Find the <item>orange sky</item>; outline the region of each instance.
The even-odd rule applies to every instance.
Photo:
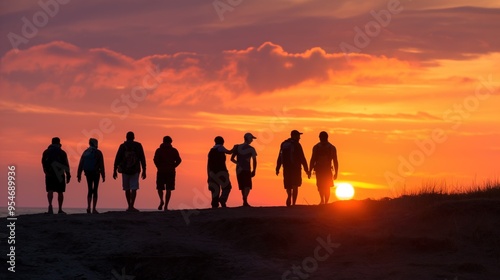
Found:
[[[137,202],[138,208],[156,208],[158,201],[155,186],[154,152],[165,135],[170,135],[183,160],[177,171],[177,186],[171,201],[171,208],[209,208],[209,192],[206,185],[206,157],[216,135],[223,135],[228,147],[243,141],[243,134],[248,131],[257,135],[258,168],[249,202],[254,205],[283,205],[286,197],[281,180],[274,172],[279,145],[293,129],[304,131],[301,142],[308,160],[321,130],[329,131],[331,141],[338,149],[340,168],[339,182],[349,182],[356,187],[356,199],[379,198],[417,189],[424,183],[469,184],[497,178],[500,153],[500,72],[499,5],[497,1],[476,1],[473,8],[464,1],[339,1],[245,1],[229,10],[218,10],[208,1],[189,1],[175,4],[152,1],[94,1],[59,3],[54,0],[49,8],[40,6],[37,1],[2,2],[0,11],[2,36],[0,79],[1,148],[0,161],[5,170],[0,178],[6,180],[7,165],[17,166],[17,204],[28,208],[47,205],[40,157],[52,137],[59,136],[69,157],[73,180],[67,187],[65,207],[86,207],[86,183],[76,183],[76,164],[90,137],[96,137],[104,154],[108,179],[100,187],[99,208],[125,208],[125,200],[119,181],[112,180],[112,164],[119,144],[124,141],[126,132],[132,130],[145,148],[149,177],[141,182]],[[301,204],[317,204],[319,199],[314,180],[305,179],[297,201]],[[232,162],[228,163],[234,188],[227,205],[238,207],[241,203]],[[371,33],[364,42],[356,29]],[[25,26],[27,21],[37,24],[35,33]],[[374,15],[391,16],[378,24]],[[33,15],[47,13],[47,23]],[[353,46],[344,54],[342,46]]]

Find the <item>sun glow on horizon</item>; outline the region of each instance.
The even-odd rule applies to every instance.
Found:
[[[334,185],[336,186],[335,193],[336,195],[339,200],[349,200],[353,198],[355,193],[354,187],[349,183],[338,183]]]

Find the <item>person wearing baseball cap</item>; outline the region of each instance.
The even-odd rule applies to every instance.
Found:
[[[283,175],[284,187],[287,192],[287,196],[286,205],[289,206],[296,204],[298,193],[298,187],[300,187],[302,182],[302,167],[304,167],[304,171],[309,175],[309,171],[307,163],[301,144],[299,143],[302,133],[296,130],[292,130],[290,134],[292,136],[281,143],[276,168],[276,175],[279,175],[280,168],[283,166]]]
[[[251,207],[248,203],[248,197],[249,193],[252,188],[252,179],[255,175],[257,164],[256,156],[257,156],[256,150],[250,145],[256,137],[249,133],[245,133],[244,138],[244,143],[236,145],[232,148],[233,152],[231,157],[231,161],[236,164],[236,171],[238,183],[239,188],[242,194],[243,204],[244,207]],[[252,161],[252,164],[249,162]]]
[[[291,134],[291,138],[295,138],[293,137],[300,139],[300,135],[304,134],[303,133],[296,130],[292,130],[290,134]]]

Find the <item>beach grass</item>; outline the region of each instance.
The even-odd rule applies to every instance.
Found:
[[[408,189],[404,187],[403,188],[400,195],[395,198],[425,198],[448,199],[466,199],[489,198],[500,198],[500,180],[496,179],[488,180],[478,183],[474,182],[469,185],[449,183],[442,181],[434,181],[430,180],[425,182],[417,189]]]

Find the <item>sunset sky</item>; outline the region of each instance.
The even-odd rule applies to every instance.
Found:
[[[258,138],[253,144],[258,154],[258,167],[249,201],[253,206],[284,205],[286,197],[281,177],[274,174],[279,145],[295,129],[304,132],[301,142],[308,160],[321,130],[329,132],[331,142],[337,147],[340,166],[338,181],[351,183],[356,189],[355,199],[393,197],[428,183],[465,185],[499,178],[500,152],[500,1],[424,0],[407,1],[381,0],[368,1],[293,0],[147,1],[113,0],[104,1],[32,0],[0,2],[1,39],[0,44],[0,141],[1,181],[6,182],[7,166],[15,165],[17,169],[17,205],[44,208],[47,204],[40,158],[53,136],[59,136],[69,157],[72,179],[66,190],[65,207],[86,207],[86,183],[76,181],[77,164],[90,136],[98,139],[105,158],[107,181],[100,184],[98,208],[126,208],[120,180],[112,180],[112,165],[118,147],[125,139],[126,131],[133,131],[145,149],[149,175],[140,185],[136,206],[140,208],[157,208],[158,200],[155,185],[156,171],[152,159],[164,136],[170,135],[183,160],[177,171],[177,184],[169,208],[209,208],[209,194],[206,182],[206,158],[215,136],[224,136],[227,148],[242,142],[244,132],[251,132]],[[308,180],[304,173],[298,204],[319,204],[314,177]],[[227,206],[241,206],[233,164],[228,162],[234,187]],[[7,190],[4,186],[0,205],[6,205]]]

